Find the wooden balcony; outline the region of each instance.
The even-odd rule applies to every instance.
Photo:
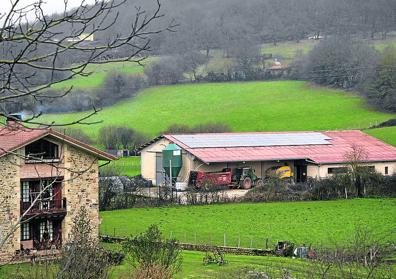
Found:
[[[41,216],[57,214],[61,215],[65,215],[66,213],[66,198],[61,199],[57,198],[59,199],[45,200],[37,200],[32,207],[32,202],[25,202],[21,201],[21,214],[25,213],[28,209],[29,210],[25,216],[29,217],[36,216]]]

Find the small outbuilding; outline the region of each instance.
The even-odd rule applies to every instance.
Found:
[[[315,178],[324,178],[345,170],[349,160],[347,155],[357,148],[361,151],[361,164],[384,175],[390,175],[396,172],[396,148],[358,130],[345,130],[347,131],[269,132],[223,133],[177,134],[168,134],[160,136],[141,147],[141,172],[144,179],[151,180],[154,185],[164,185],[166,175],[162,163],[162,150],[172,143],[180,147],[182,155],[182,168],[177,178],[178,182],[185,183],[189,181],[190,171],[196,171],[213,172],[228,169],[247,167],[252,168],[258,177],[265,178],[269,169],[279,166],[289,166],[292,170],[293,175],[292,179],[296,182],[305,182],[308,177]]]

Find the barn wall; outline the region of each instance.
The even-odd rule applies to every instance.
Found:
[[[368,166],[374,166],[376,171],[377,172],[382,174],[385,175],[385,167],[388,167],[388,175],[392,175],[392,174],[396,173],[396,162],[381,162],[379,163],[371,163],[363,164],[361,165]],[[325,165],[321,165],[319,171],[319,177],[317,178],[325,178],[331,175],[328,174],[328,168],[344,167],[347,165],[345,164],[329,164]]]
[[[162,152],[163,149],[170,143],[169,140],[165,139],[161,139],[145,148],[141,151],[141,173],[142,177],[153,182],[154,186],[156,183],[156,153],[158,152]]]
[[[320,166],[311,164],[310,164],[308,165],[307,166],[307,176],[313,178],[318,178],[316,179],[320,178]],[[327,173],[327,168],[326,171]]]
[[[162,139],[158,141],[145,148],[141,152],[141,173],[142,177],[148,180],[151,180],[154,185],[156,185],[156,153],[161,153],[164,148],[171,142],[166,139]],[[193,156],[186,152],[182,150],[182,168],[177,179],[178,182],[188,182],[190,170],[194,170]]]

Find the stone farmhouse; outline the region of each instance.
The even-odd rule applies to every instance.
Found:
[[[18,122],[9,120],[6,125],[0,128],[0,235],[4,236],[7,232],[12,231],[12,226],[22,221],[0,251],[0,263],[14,260],[25,253],[41,255],[49,250],[54,251],[59,250],[70,234],[73,218],[82,206],[86,206],[93,228],[93,232],[98,236],[99,222],[99,195],[98,182],[99,160],[109,161],[117,158],[86,144],[51,129],[26,129]]]

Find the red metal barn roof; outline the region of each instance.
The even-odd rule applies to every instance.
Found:
[[[0,158],[8,153],[15,151],[35,141],[47,136],[55,138],[63,142],[67,142],[67,143],[85,151],[91,154],[100,159],[107,160],[113,160],[117,159],[116,157],[75,139],[58,132],[51,129],[36,129],[26,128],[21,125],[15,123],[12,125],[7,125],[0,128]]]
[[[345,131],[307,132],[245,133],[228,133],[206,134],[184,135],[164,135],[164,137],[178,145],[205,163],[224,162],[259,161],[288,160],[296,160],[301,159],[310,160],[317,164],[332,163],[346,163],[346,153],[351,151],[354,146],[359,146],[363,148],[368,158],[364,160],[368,162],[391,161],[396,161],[396,148],[383,142],[360,131],[355,130]],[[240,138],[241,142],[237,143]]]

